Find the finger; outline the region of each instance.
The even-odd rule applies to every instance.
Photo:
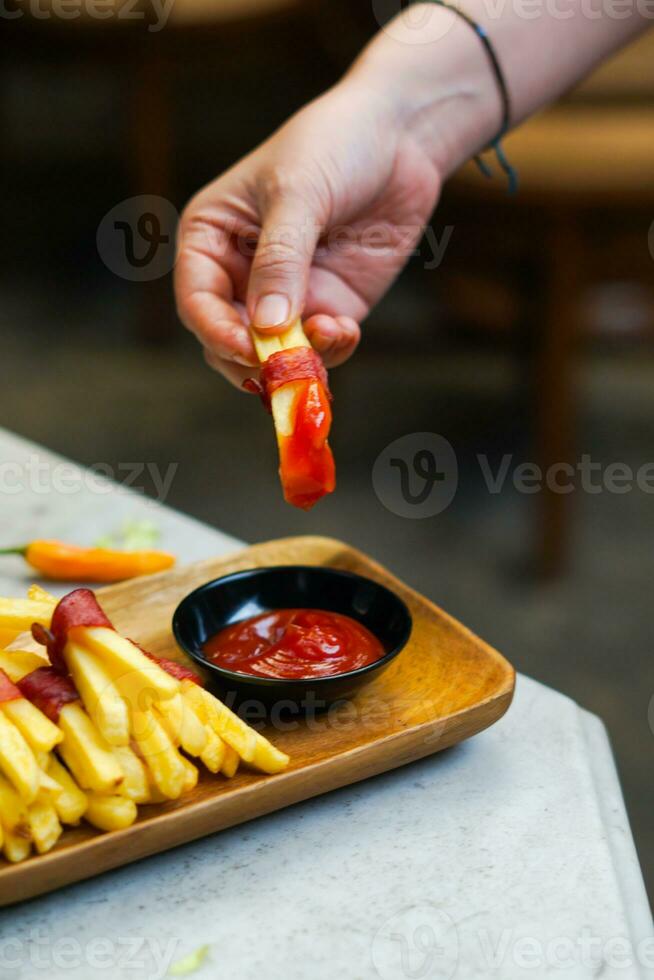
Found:
[[[175,269],[175,290],[178,313],[185,326],[196,335],[202,345],[212,351],[215,355],[242,365],[256,365],[257,360],[251,337],[243,316],[233,301],[232,286],[230,278],[214,256],[191,239],[181,241],[179,256]]]
[[[355,320],[347,316],[334,317],[323,314],[311,316],[304,324],[305,331],[312,345],[321,355],[327,368],[336,367],[345,362],[354,352],[360,340],[360,329]]]
[[[235,387],[242,391],[248,391],[243,386],[243,382],[250,378],[257,377],[259,372],[252,367],[244,367],[235,363],[234,361],[226,359],[216,355],[211,351],[205,348],[204,351],[204,358],[209,367],[221,374],[223,377]]]
[[[246,305],[251,321],[258,329],[273,333],[283,331],[302,313],[311,262],[319,234],[316,222],[312,221],[304,199],[287,192],[277,196],[264,217],[262,230],[251,269]]]

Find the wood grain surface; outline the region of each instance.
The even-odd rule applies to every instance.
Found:
[[[241,770],[230,780],[204,772],[195,790],[176,802],[139,807],[138,821],[126,830],[103,834],[84,824],[65,831],[54,850],[16,865],[0,864],[0,906],[8,905],[111,869],[434,753],[482,731],[501,717],[509,707],[514,689],[514,670],[502,656],[429,601],[396,580],[389,572],[346,544],[323,537],[296,537],[258,544],[231,555],[99,590],[100,601],[117,629],[155,653],[186,661],[171,635],[171,617],[178,603],[189,591],[214,578],[245,568],[282,564],[326,565],[363,574],[393,589],[409,605],[415,625],[408,645],[387,670],[348,702],[308,721],[288,720],[282,732],[269,725],[262,732],[292,758],[288,770],[272,777]]]

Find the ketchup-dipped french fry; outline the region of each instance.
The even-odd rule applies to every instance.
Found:
[[[319,356],[311,346],[298,319],[289,330],[277,336],[266,336],[252,328],[253,344],[262,367],[260,382],[251,381],[245,383],[246,389],[259,391],[273,416],[280,458],[280,476],[285,498],[290,504],[308,510],[324,495],[333,491],[335,486],[335,466],[328,440],[331,423],[331,406],[326,372]]]

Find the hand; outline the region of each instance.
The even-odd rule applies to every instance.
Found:
[[[380,95],[356,79],[347,79],[296,115],[265,143],[196,195],[187,206],[181,221],[175,285],[180,318],[202,343],[208,363],[239,387],[258,363],[247,326],[252,323],[265,332],[280,332],[301,314],[307,335],[329,368],[342,363],[354,352],[360,336],[359,323],[388,288],[409,257],[436,202],[441,184],[438,170],[379,86]]]

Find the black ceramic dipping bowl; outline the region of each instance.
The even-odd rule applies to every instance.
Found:
[[[405,646],[411,633],[412,621],[408,608],[400,598],[384,586],[359,575],[322,566],[277,566],[240,571],[206,583],[185,597],[175,611],[173,618],[173,632],[180,647],[209,673],[212,685],[229,705],[261,705],[267,710],[314,711],[351,696],[356,690],[380,674]],[[363,667],[333,676],[299,679],[264,678],[228,670],[205,659],[203,649],[205,642],[224,627],[264,612],[284,608],[314,608],[348,615],[369,629],[380,641],[385,651],[380,659]]]

